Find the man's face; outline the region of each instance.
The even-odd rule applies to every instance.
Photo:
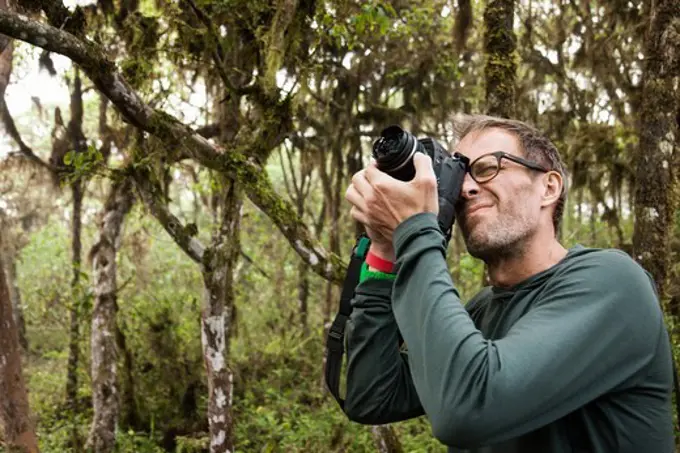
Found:
[[[541,183],[535,172],[519,164],[504,158],[501,162],[500,170],[496,177],[480,185],[466,174],[456,215],[458,224],[461,229],[468,251],[471,255],[487,261],[521,252],[525,240],[533,235],[539,227],[539,217],[541,209]],[[459,144],[456,151],[468,157],[471,163],[480,156],[497,151],[502,151],[520,157],[525,157],[521,151],[518,139],[512,134],[502,129],[494,128],[468,134]]]

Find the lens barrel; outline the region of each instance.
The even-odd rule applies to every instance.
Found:
[[[382,171],[397,179],[404,181],[410,181],[415,175],[415,168],[413,164],[413,157],[416,152],[425,152],[423,147],[416,137],[398,126],[394,125],[386,128],[381,132],[381,136],[374,144],[372,153],[378,168]]]

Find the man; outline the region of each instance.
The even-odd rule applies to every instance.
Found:
[[[463,307],[445,260],[446,243],[435,221],[438,210],[436,181],[430,158],[422,153],[413,157],[417,175],[409,182],[397,181],[371,165],[356,174],[346,194],[354,218],[365,226],[371,240],[371,267],[363,269],[347,328],[348,373],[345,409],[350,419],[367,424],[384,424],[425,414],[432,424],[433,434],[453,452],[498,453],[670,453],[674,451],[671,401],[672,369],[670,345],[652,280],[641,267],[621,251],[576,247],[566,250],[558,241],[557,234],[566,195],[564,166],[553,144],[528,125],[515,121],[474,115],[463,120],[456,151],[471,159],[457,210],[457,220],[470,254],[485,261],[492,286],[484,289]],[[408,351],[398,348],[400,332]]]

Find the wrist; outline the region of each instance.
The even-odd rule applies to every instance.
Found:
[[[394,274],[394,262],[390,260],[385,259],[377,255],[373,252],[369,250],[365,261],[371,271],[376,271],[388,274]]]
[[[372,242],[369,249],[369,253],[373,254],[379,258],[393,263],[396,261],[395,254],[392,244],[386,245],[380,245]]]

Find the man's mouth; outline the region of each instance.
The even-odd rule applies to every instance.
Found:
[[[480,203],[478,204],[472,205],[467,207],[465,211],[465,215],[467,216],[482,209],[491,207],[491,205],[489,204],[484,204]]]

